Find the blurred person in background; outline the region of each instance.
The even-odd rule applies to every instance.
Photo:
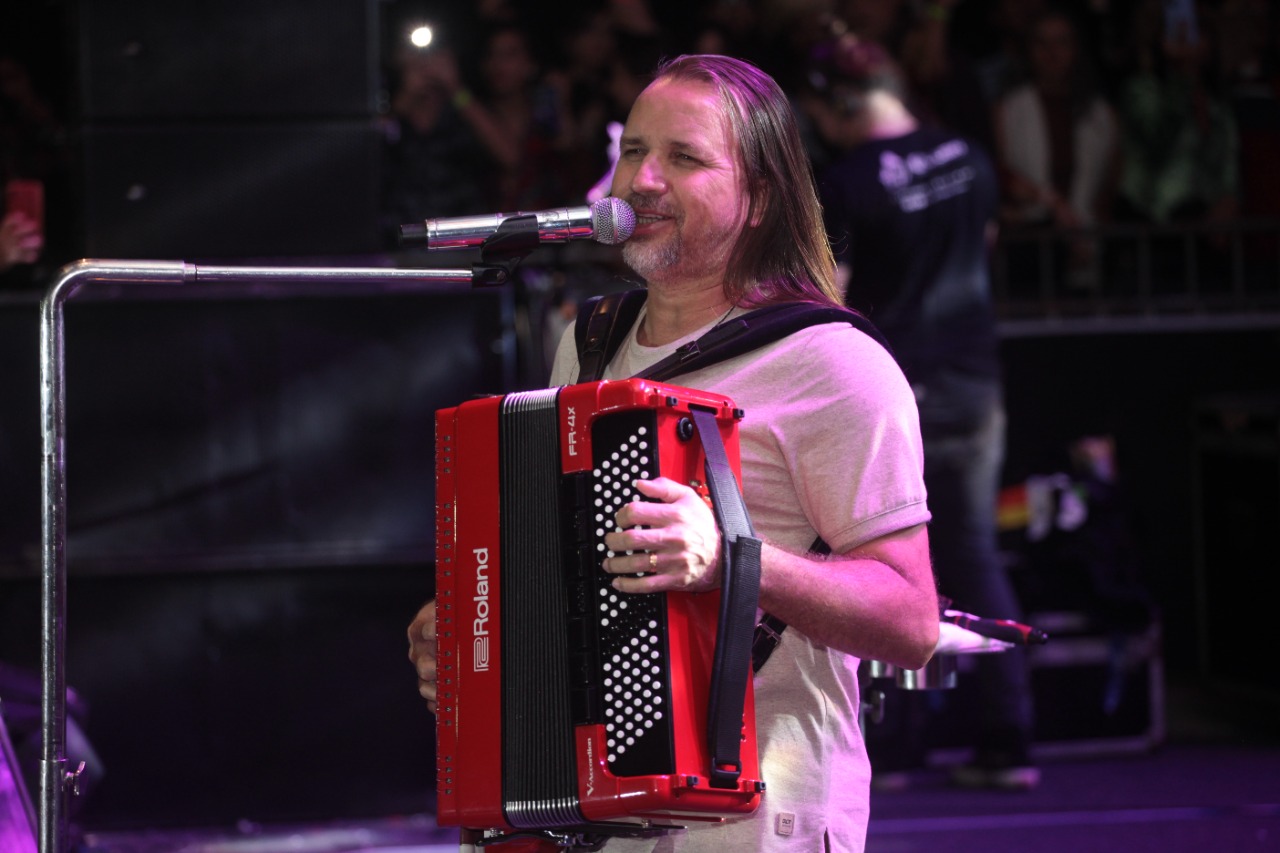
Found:
[[[618,49],[615,31],[609,10],[599,3],[593,3],[569,20],[558,35],[559,55],[553,68],[546,76],[547,84],[552,87],[561,106],[562,142],[566,149],[565,165],[567,182],[571,196],[565,202],[581,200],[586,191],[610,168],[608,123],[614,117],[609,90],[612,63]]]
[[[479,113],[467,109],[457,62],[451,47],[429,44],[422,48],[407,46],[400,53],[391,92],[389,113],[383,119],[384,152],[383,229],[389,248],[397,245],[399,224],[439,217],[470,215],[483,211],[487,200],[483,187],[491,165],[479,142],[475,123]]]
[[[1029,81],[1006,94],[996,105],[996,138],[1004,201],[1003,220],[1011,226],[1051,226],[1066,230],[1083,229],[1108,220],[1119,170],[1118,128],[1114,111],[1098,91],[1079,44],[1078,29],[1070,14],[1053,6],[1033,20],[1028,30]],[[1068,242],[1067,275],[1070,282],[1083,286],[1096,285],[1096,245],[1091,239],[1079,237]]]
[[[819,178],[820,194],[847,304],[869,316],[886,336],[917,398],[924,444],[925,480],[931,511],[930,544],[940,592],[966,611],[990,618],[1019,620],[1020,606],[997,550],[996,503],[1004,451],[1005,423],[1001,369],[987,263],[999,201],[995,170],[982,147],[955,132],[923,124],[906,106],[907,85],[885,48],[845,32],[815,47],[809,66],[809,89],[801,101],[824,138],[840,152]],[[1032,705],[1025,655],[1018,650],[981,656],[976,671],[983,707],[972,763],[954,769],[954,781],[969,786],[1024,790],[1038,785],[1039,771],[1031,762]],[[883,789],[906,785],[909,771],[925,766],[922,696],[895,690],[883,724],[867,733],[875,784]]]
[[[1168,19],[1160,0],[1143,0],[1134,11],[1135,70],[1122,85],[1119,105],[1123,158],[1119,195],[1126,219],[1155,224],[1180,223],[1225,224],[1234,220],[1238,214],[1239,170],[1239,137],[1231,106],[1219,92],[1213,46],[1215,41],[1202,15],[1177,24]]]
[[[1147,267],[1149,292],[1186,292],[1194,275],[1196,286],[1225,287],[1231,279],[1230,226],[1240,215],[1242,146],[1235,113],[1221,86],[1219,18],[1190,3],[1167,5],[1157,0],[1143,0],[1132,9],[1132,69],[1121,85],[1118,103],[1123,159],[1116,205],[1117,219],[1151,227]],[[1126,244],[1115,254],[1117,282],[1137,282],[1142,273],[1134,248]],[[1194,263],[1188,262],[1187,248],[1195,247]],[[1190,226],[1199,233],[1178,232],[1184,226]]]
[[[572,149],[573,138],[565,118],[569,110],[565,89],[547,85],[526,31],[518,25],[500,25],[487,33],[481,53],[478,91],[473,97],[467,89],[460,90],[459,99],[466,103],[463,108],[484,119],[476,121],[477,136],[497,166],[490,182],[490,207],[498,211],[535,210],[564,204],[567,196],[563,172],[566,152]]]
[[[951,38],[951,23],[960,0],[837,0],[836,13],[852,33],[863,39],[884,46],[899,66],[908,86],[908,100],[915,114],[932,123],[948,127],[978,143],[991,153],[995,144],[990,114],[975,63]]]
[[[39,89],[26,64],[14,55],[0,52],[0,191],[0,288],[23,288],[44,286],[54,265],[64,263],[72,258],[70,202],[70,159],[64,129],[50,100]]]

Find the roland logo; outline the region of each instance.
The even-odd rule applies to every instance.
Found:
[[[475,575],[475,593],[473,598],[476,608],[476,617],[473,622],[473,668],[475,672],[488,671],[490,661],[489,636],[488,624],[490,616],[489,593],[489,553],[487,548],[477,548],[472,551],[476,562]]]
[[[568,455],[572,457],[578,455],[577,444],[576,419],[576,413],[574,407],[566,406],[566,422],[568,430],[568,435],[567,439],[568,447]]]

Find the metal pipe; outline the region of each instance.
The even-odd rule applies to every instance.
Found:
[[[378,294],[436,289],[442,284],[471,283],[472,270],[333,267],[199,266],[179,261],[136,261],[81,260],[62,268],[41,303],[40,365],[42,416],[42,745],[40,775],[38,840],[40,853],[66,853],[67,829],[66,793],[76,785],[76,774],[66,771],[66,536],[67,529],[64,304],[90,285],[110,299],[133,295],[164,298],[197,295],[245,295],[263,297],[349,293]],[[195,287],[169,289],[167,285],[201,285]]]

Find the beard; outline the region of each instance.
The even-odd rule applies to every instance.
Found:
[[[664,271],[677,268],[683,256],[682,219],[676,218],[673,233],[657,241],[629,240],[622,244],[622,257],[627,266],[643,278],[648,280],[660,275]],[[659,212],[663,215],[675,214],[653,198],[639,195],[632,195],[626,199],[632,207],[642,207]]]
[[[723,269],[737,235],[737,229],[729,226],[696,229],[691,233],[686,233],[686,217],[651,197],[632,195],[626,199],[632,207],[639,207],[666,216],[672,216],[675,227],[668,233],[656,239],[632,239],[622,243],[622,257],[627,266],[647,281],[676,277],[695,277]]]
[[[684,254],[682,239],[677,229],[675,234],[659,242],[624,242],[622,246],[622,256],[625,263],[637,274],[647,280],[662,277],[662,272],[677,269]]]

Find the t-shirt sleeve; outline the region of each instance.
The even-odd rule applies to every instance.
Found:
[[[565,330],[560,340],[553,362],[549,383],[549,387],[556,387],[576,383],[579,370],[574,324],[570,324]]]
[[[823,326],[801,333],[800,349],[806,357],[776,398],[773,434],[805,518],[835,553],[845,553],[868,541],[929,520],[923,476],[923,449],[915,400],[907,381],[889,353],[869,337],[846,326]]]

